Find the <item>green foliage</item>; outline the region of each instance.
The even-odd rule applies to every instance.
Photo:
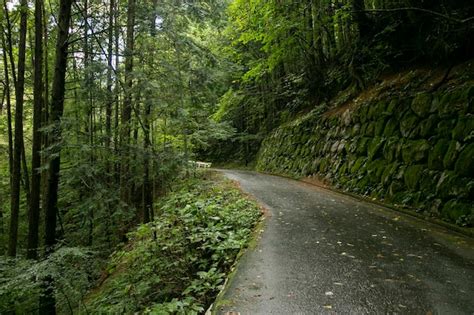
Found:
[[[259,207],[253,202],[243,197],[241,193],[229,183],[215,182],[216,178],[202,180],[192,179],[187,181],[177,190],[164,199],[159,206],[159,215],[155,221],[139,227],[136,231],[129,234],[130,242],[120,250],[115,252],[107,269],[109,276],[102,285],[91,293],[87,301],[87,310],[97,313],[133,313],[139,311],[152,314],[200,314],[211,302],[221,287],[227,273],[234,262],[237,254],[246,244],[250,237],[253,228],[260,215]]]
[[[314,104],[321,104],[334,97],[343,89],[349,91],[345,101],[375,82],[384,73],[397,71],[401,68],[426,63],[437,64],[472,57],[472,43],[466,39],[472,37],[472,28],[463,26],[451,18],[468,18],[474,14],[473,4],[466,0],[449,3],[445,1],[364,1],[345,1],[235,0],[229,5],[227,27],[224,34],[227,39],[224,57],[237,66],[231,69],[232,84],[221,99],[220,106],[215,115],[220,121],[229,121],[237,131],[236,135],[244,134],[265,137],[275,128],[314,108]],[[210,147],[214,154],[201,154],[216,161],[220,161],[235,151],[242,162],[254,159],[255,152],[241,149],[247,145],[251,147],[259,146],[260,142],[247,141],[243,143],[234,138],[234,141],[218,142]],[[423,117],[430,111],[426,106],[431,102],[420,97],[415,100],[413,109],[417,115]],[[383,122],[379,121],[378,127],[370,132],[382,133]],[[416,116],[407,123],[416,124]],[[417,135],[404,135],[413,138]]]
[[[61,247],[52,254],[46,259],[37,262],[20,258],[16,259],[10,259],[0,256],[0,313],[9,313],[13,310],[20,314],[33,314],[37,312],[39,297],[44,286],[43,282],[46,277],[50,277],[53,279],[55,296],[57,300],[57,304],[60,312],[67,313],[79,307],[90,287],[90,280],[97,277],[96,273],[99,269],[96,260],[93,259],[93,253],[86,249],[77,247]]]

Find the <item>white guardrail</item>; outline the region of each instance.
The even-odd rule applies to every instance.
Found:
[[[212,163],[196,161],[188,161],[190,165],[196,168],[211,168],[212,164]]]

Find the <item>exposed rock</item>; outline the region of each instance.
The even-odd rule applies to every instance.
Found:
[[[405,170],[404,177],[404,181],[409,190],[415,191],[418,187],[418,185],[420,180],[420,176],[424,168],[424,165],[411,165]]]
[[[443,217],[454,223],[455,223],[459,220],[464,216],[469,216],[474,215],[474,204],[468,201],[456,199],[452,199],[445,204],[442,209],[441,213]],[[472,221],[467,221],[465,225],[472,225]]]
[[[412,105],[411,103],[411,108],[415,114],[422,118],[426,117],[429,112],[430,112],[432,100],[432,95],[428,93],[419,93],[413,100]]]
[[[388,164],[385,168],[382,174],[381,181],[382,185],[384,186],[388,186],[391,182],[393,177],[400,165],[398,162],[393,162],[395,163]]]
[[[386,126],[386,121],[388,121],[384,118],[380,118],[382,119],[377,120],[375,124],[374,135],[377,136],[382,136],[385,128]]]
[[[401,149],[402,145],[402,141],[400,138],[396,137],[392,137],[388,139],[387,139],[384,146],[383,151],[384,158],[390,162],[392,162],[397,159],[400,154]]]
[[[403,137],[409,137],[419,122],[419,118],[411,111],[407,111],[400,122],[400,131]]]
[[[437,171],[427,170],[429,169],[424,169],[421,175],[419,185],[420,185],[419,189],[421,190],[423,194],[426,198],[433,197],[436,195],[436,190],[437,184],[441,175],[441,173]]]
[[[467,185],[469,179],[458,176],[455,172],[451,171],[444,171],[441,175],[436,188],[436,194],[443,199],[447,199],[451,197],[469,197],[468,194],[469,190]]]
[[[455,164],[455,172],[461,176],[465,177],[469,177],[473,178],[474,176],[474,143],[470,143],[463,149],[462,150]]]
[[[338,115],[326,116],[318,114],[302,116],[293,123],[281,127],[264,140],[259,155],[257,166],[260,170],[295,176],[310,176],[316,174],[343,189],[376,198],[383,198],[393,203],[405,204],[427,214],[443,216],[447,220],[464,224],[470,218],[467,209],[467,203],[474,204],[474,116],[470,111],[474,106],[474,86],[469,86],[449,91],[441,90],[433,94],[421,93],[414,98],[397,94],[396,98],[382,97],[380,101],[377,96],[362,102],[358,107],[349,109]]]
[[[367,156],[368,154],[368,159],[371,160],[375,159],[381,156],[382,156],[382,151],[383,145],[385,140],[383,138],[379,137],[374,137],[376,138],[373,138],[368,147]]]
[[[457,122],[455,118],[446,118],[448,119],[444,119],[439,122],[437,128],[437,134],[442,137],[451,137],[452,130],[453,130],[456,125]]]
[[[466,117],[461,117],[452,131],[452,138],[455,140],[461,141],[462,142],[470,140],[468,139],[474,137],[474,119],[473,115],[470,115]]]
[[[454,169],[454,167],[457,157],[459,154],[461,148],[461,144],[459,142],[455,141],[451,141],[448,148],[443,160],[443,165],[445,169],[450,169],[448,170]]]
[[[438,170],[442,170],[444,169],[443,160],[449,147],[450,141],[446,139],[440,139],[435,145],[433,149],[429,154],[428,163],[428,167],[431,169]]]
[[[381,179],[381,177],[387,164],[388,163],[384,160],[380,159],[368,163],[367,168],[367,175],[370,180],[371,184],[375,184],[380,183]]]
[[[429,137],[434,134],[436,133],[436,128],[439,121],[438,116],[433,114],[426,119],[420,122],[419,126],[419,135],[424,138]]]
[[[383,134],[385,137],[389,137],[397,135],[399,131],[399,125],[397,119],[393,118],[390,118],[385,125],[384,129]]]
[[[403,145],[402,150],[402,155],[403,161],[407,164],[413,164],[418,163],[425,162],[428,156],[428,153],[431,147],[428,141],[424,139],[419,140],[412,140],[408,141]]]

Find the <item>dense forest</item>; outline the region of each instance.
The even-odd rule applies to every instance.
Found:
[[[195,196],[210,193],[199,191],[192,159],[252,166],[263,139],[275,128],[319,106],[329,107],[329,100],[345,90],[347,99],[376,83],[385,75],[416,67],[444,69],[441,78],[432,88],[433,92],[442,85],[453,67],[474,57],[474,3],[469,0],[312,0],[300,1],[278,0],[150,0],[80,0],[1,0],[0,127],[0,255],[0,313],[41,313],[138,312],[158,303],[151,313],[202,313],[223,276],[215,268],[228,269],[231,258],[225,250],[233,252],[242,247],[247,236],[241,235],[224,249],[213,243],[203,255],[213,263],[187,257],[193,269],[187,273],[201,272],[201,277],[217,277],[209,290],[195,286],[168,288],[158,281],[136,294],[162,289],[160,294],[133,299],[133,307],[100,309],[100,293],[94,292],[104,280],[104,270],[110,255],[127,241],[148,246],[141,238],[147,233],[163,243],[171,241],[156,231],[165,229],[171,235],[183,233],[187,228],[173,230],[174,216],[188,218],[187,224],[204,224],[203,218],[192,219],[185,197],[172,197],[171,191],[195,191]],[[248,234],[259,215],[249,212],[248,217],[233,217],[230,209],[227,216],[240,222],[227,224]],[[221,199],[235,199],[240,210],[244,202],[232,192],[223,192],[216,205],[225,205]],[[180,245],[182,255],[194,253],[197,247]],[[164,264],[155,264],[150,269],[170,268]],[[190,279],[181,266],[182,278]],[[118,258],[123,251],[114,252],[113,257]],[[206,221],[215,218],[211,211]],[[128,255],[143,255],[142,251]]]

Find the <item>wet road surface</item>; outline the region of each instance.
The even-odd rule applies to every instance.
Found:
[[[234,276],[230,281],[216,311],[220,315],[234,310],[242,315],[257,314],[474,314],[474,244],[473,240],[432,224],[340,194],[293,180],[251,172],[224,170],[224,175],[239,182],[243,190],[252,195],[270,211],[263,231],[256,247],[248,250],[242,257]]]

